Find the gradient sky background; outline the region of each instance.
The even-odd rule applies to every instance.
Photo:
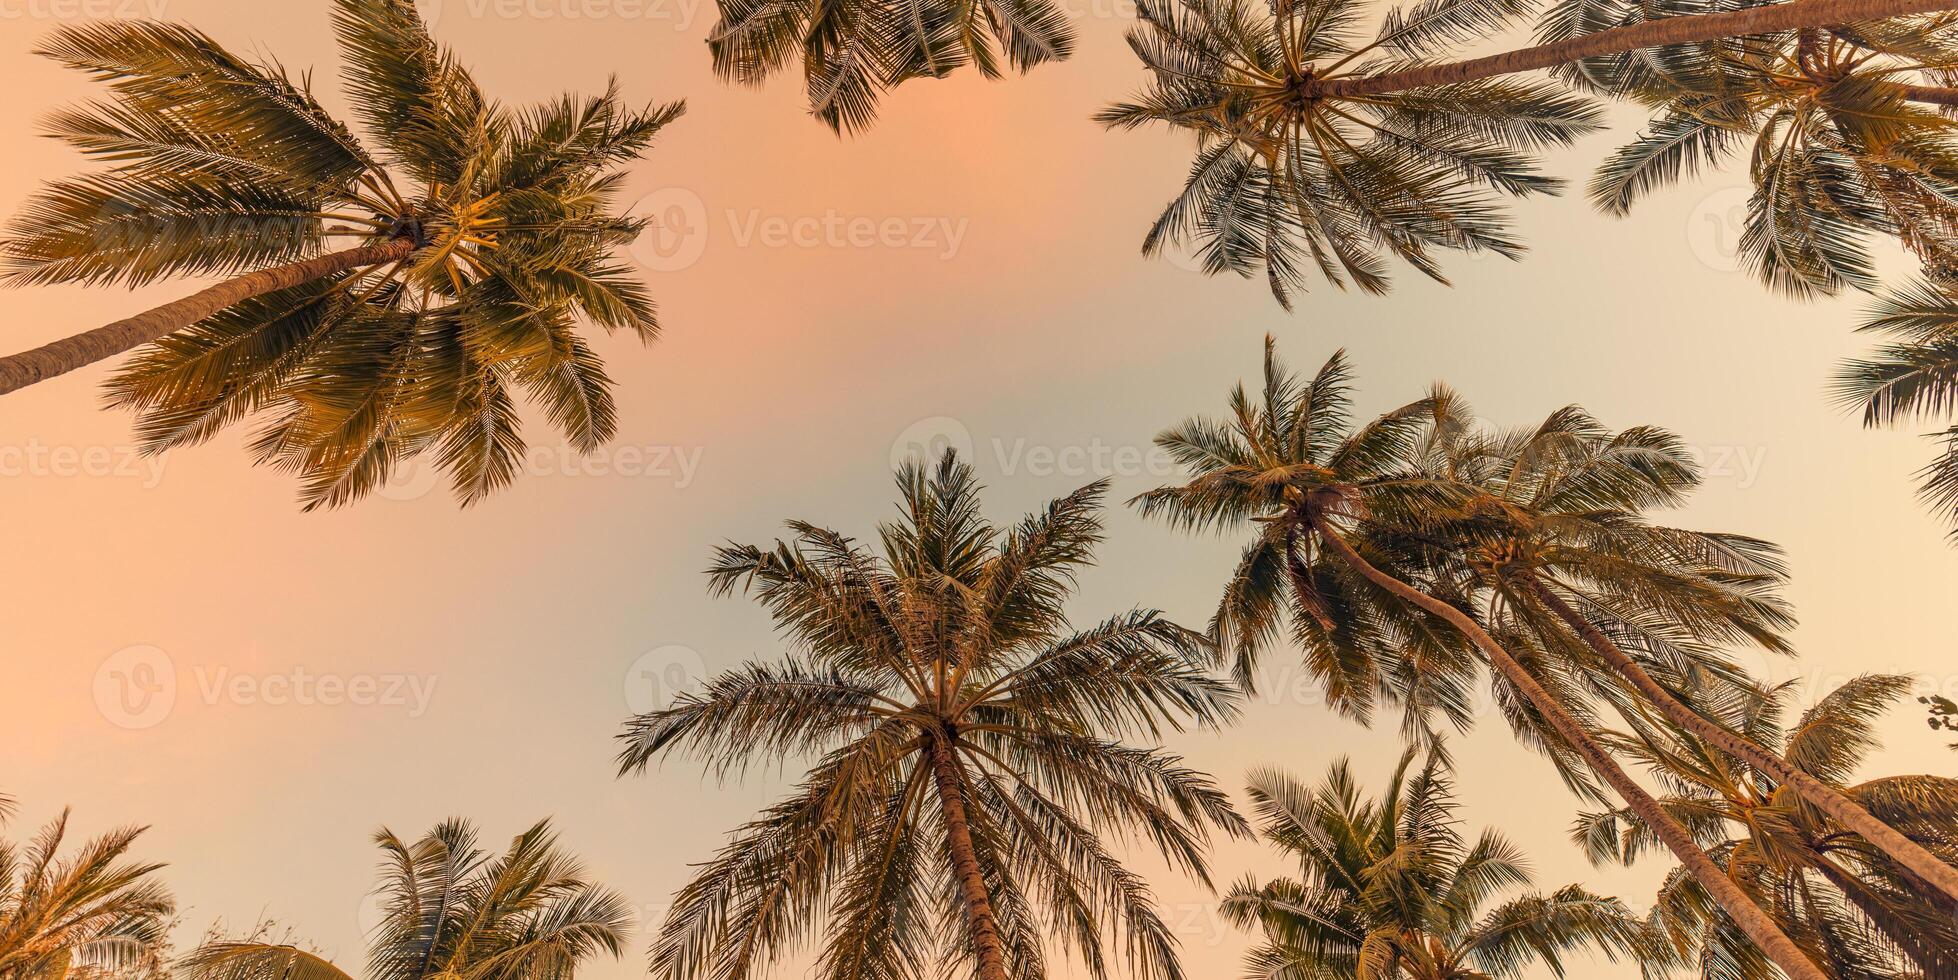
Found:
[[[1146,224],[1181,183],[1188,146],[1170,133],[1105,134],[1088,116],[1139,83],[1121,0],[1067,0],[1082,34],[1074,60],[998,83],[968,75],[896,92],[872,133],[841,142],[803,114],[798,80],[738,91],[715,83],[703,42],[713,19],[707,0],[445,0],[435,26],[497,98],[518,103],[618,80],[633,100],[687,99],[691,106],[629,182],[657,213],[684,219],[640,252],[667,328],[657,347],[602,337],[623,417],[608,465],[566,469],[547,430],[531,424],[540,471],[468,513],[417,478],[347,510],[300,514],[288,476],[251,467],[236,438],[131,465],[128,418],[99,410],[100,367],[31,388],[0,403],[0,503],[13,558],[0,566],[0,787],[24,802],[16,836],[72,803],[82,830],[145,821],[142,856],[168,861],[188,943],[219,919],[236,931],[267,915],[355,967],[377,825],[414,835],[449,814],[473,817],[493,842],[551,815],[569,847],[655,918],[663,901],[731,828],[786,788],[794,771],[719,787],[685,763],[633,780],[614,779],[612,735],[658,679],[714,670],[781,649],[756,607],[704,597],[701,572],[716,542],[770,540],[791,516],[862,534],[890,512],[892,455],[933,439],[971,445],[1001,521],[1103,475],[1121,500],[1165,480],[1148,440],[1184,414],[1219,411],[1229,384],[1253,372],[1266,331],[1304,368],[1345,346],[1358,364],[1362,409],[1386,409],[1444,377],[1496,422],[1521,425],[1577,400],[1614,425],[1669,425],[1702,450],[1712,477],[1680,522],[1775,538],[1790,549],[1804,660],[1765,668],[1824,689],[1861,670],[1908,670],[1953,693],[1948,610],[1958,558],[1911,496],[1912,473],[1933,450],[1913,432],[1866,432],[1824,398],[1835,363],[1857,350],[1858,298],[1804,305],[1771,296],[1733,266],[1745,175],[1709,175],[1613,221],[1572,197],[1524,204],[1517,225],[1535,247],[1526,261],[1448,259],[1453,290],[1410,278],[1387,299],[1315,291],[1287,316],[1256,283],[1209,278],[1136,254]],[[33,134],[36,118],[90,88],[29,52],[70,16],[151,14],[199,25],[236,51],[274,54],[340,107],[326,4],[317,0],[0,0],[0,206],[11,213],[39,180],[77,170],[75,155]],[[1565,838],[1576,804],[1494,718],[1455,745],[1468,824],[1500,826],[1531,848],[1544,886],[1581,880],[1643,906],[1662,868],[1593,872]],[[1170,742],[1235,791],[1247,767],[1277,764],[1313,780],[1341,753],[1377,788],[1400,749],[1390,724],[1367,732],[1326,712],[1288,664],[1235,732]],[[1085,577],[1077,608],[1084,622],[1138,604],[1202,623],[1238,544],[1181,537],[1115,510],[1101,567]],[[141,291],[41,288],[0,292],[6,350],[21,350],[188,292],[181,281]],[[384,685],[412,677],[433,695],[417,703],[271,705],[206,687],[300,671]],[[1202,890],[1149,865],[1195,977],[1232,977],[1245,940],[1218,923]],[[760,230],[831,214],[936,227],[920,246],[772,243]],[[1955,770],[1914,703],[1893,713],[1874,773]],[[119,678],[146,666],[175,679],[174,705],[135,716],[117,707]],[[1215,856],[1218,879],[1286,871],[1258,846],[1226,845]],[[1577,182],[1638,120],[1550,161]],[[645,931],[627,958],[590,969],[597,980],[641,975]],[[1629,979],[1625,965],[1581,974]]]

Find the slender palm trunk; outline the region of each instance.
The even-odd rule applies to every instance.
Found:
[[[244,300],[358,268],[396,261],[412,253],[416,245],[405,237],[339,251],[238,276],[146,312],[17,354],[0,358],[0,394],[5,394],[160,339]]]
[[[1883,851],[1886,855],[1952,899],[1958,900],[1958,871],[1841,793],[1756,743],[1703,716],[1678,699],[1533,573],[1524,579],[1533,596],[1573,630],[1667,718],[1729,756],[1747,764],[1794,790],[1801,798]]]
[[[980,980],[1007,980],[1003,949],[990,899],[978,861],[967,818],[962,781],[953,754],[952,735],[948,730],[932,737],[929,746],[929,756],[942,809],[949,855],[967,913],[972,946],[978,961]]]
[[[1645,48],[1709,41],[1729,37],[1860,22],[1958,8],[1958,0],[1796,0],[1717,13],[1663,18],[1486,57],[1371,75],[1328,79],[1314,86],[1314,95],[1349,98],[1480,79],[1552,67],[1591,57],[1612,55]]]
[[[1733,881],[1698,846],[1684,827],[1671,818],[1623,769],[1531,674],[1469,617],[1456,608],[1378,569],[1352,548],[1320,514],[1314,513],[1311,521],[1318,536],[1333,553],[1368,580],[1405,601],[1444,619],[1471,640],[1553,728],[1664,842],[1693,877],[1766,956],[1792,980],[1827,980],[1824,974]]]

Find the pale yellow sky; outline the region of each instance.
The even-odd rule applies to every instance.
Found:
[[[742,600],[708,601],[700,572],[716,542],[769,540],[791,516],[862,534],[889,511],[889,459],[914,441],[970,444],[1000,520],[1103,475],[1122,499],[1165,479],[1148,439],[1184,414],[1218,411],[1229,384],[1252,371],[1266,331],[1302,366],[1349,347],[1360,373],[1363,408],[1387,408],[1446,378],[1495,421],[1517,425],[1579,400],[1612,425],[1666,424],[1702,450],[1713,477],[1681,522],[1766,536],[1790,548],[1804,661],[1772,670],[1823,684],[1865,670],[1905,670],[1958,694],[1946,622],[1957,558],[1911,495],[1911,475],[1933,448],[1910,432],[1863,432],[1822,394],[1836,361],[1858,350],[1856,298],[1802,305],[1768,295],[1731,263],[1745,178],[1735,169],[1657,196],[1624,221],[1600,217],[1577,197],[1526,203],[1517,224],[1536,249],[1524,262],[1451,259],[1452,291],[1410,278],[1387,299],[1314,291],[1288,316],[1254,283],[1211,279],[1135,254],[1142,232],[1185,173],[1188,148],[1168,133],[1104,134],[1087,117],[1139,83],[1118,0],[1068,0],[1081,33],[1076,59],[1000,83],[965,77],[903,89],[870,134],[844,143],[804,117],[793,79],[758,90],[721,88],[708,71],[706,0],[445,0],[436,29],[510,103],[602,87],[611,72],[635,100],[689,99],[691,110],[632,176],[632,192],[688,230],[638,250],[668,327],[656,348],[601,338],[622,402],[618,441],[597,463],[569,464],[547,437],[519,485],[465,514],[413,473],[389,494],[336,513],[299,514],[287,476],[250,467],[236,437],[150,462],[129,456],[129,419],[99,410],[100,367],[31,388],[0,402],[0,505],[15,558],[1,572],[0,786],[26,804],[18,832],[72,802],[82,827],[150,822],[143,854],[170,862],[188,942],[218,918],[239,926],[270,915],[355,965],[376,825],[410,834],[459,813],[499,839],[552,814],[570,847],[651,914],[730,829],[784,789],[795,772],[718,788],[687,764],[617,782],[611,738],[650,682],[778,652],[763,614]],[[28,51],[66,17],[156,14],[201,26],[235,49],[274,53],[340,105],[325,4],[316,0],[0,0],[0,210],[14,211],[37,181],[78,169],[68,150],[30,134],[37,116],[90,90]],[[1575,804],[1493,718],[1456,748],[1469,823],[1499,825],[1532,849],[1545,886],[1581,880],[1642,906],[1660,869],[1593,873],[1565,839]],[[1281,765],[1311,779],[1347,753],[1376,786],[1399,749],[1390,727],[1368,732],[1333,717],[1283,678],[1232,733],[1171,742],[1235,791],[1251,765]],[[1140,604],[1203,623],[1238,544],[1183,538],[1122,512],[1077,605],[1083,620]],[[51,288],[0,292],[9,351],[100,324],[187,290],[180,282],[140,292]],[[1194,977],[1233,977],[1244,939],[1219,925],[1199,889],[1151,868]],[[1912,704],[1893,715],[1877,772],[1955,770]],[[1232,844],[1215,855],[1219,879],[1279,871],[1261,848]],[[1550,161],[1578,182],[1627,127]],[[126,683],[175,680],[168,710],[124,699]],[[643,935],[627,959],[591,969],[594,980],[639,976]],[[1581,975],[1629,979],[1624,965]]]

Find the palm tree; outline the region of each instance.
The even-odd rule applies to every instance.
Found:
[[[1074,34],[1063,8],[1052,0],[929,0],[900,4],[845,0],[717,0],[721,18],[708,38],[716,73],[724,79],[757,86],[800,56],[811,114],[838,133],[863,131],[873,123],[882,93],[912,79],[942,78],[969,64],[989,79],[1002,76],[1002,63],[1022,73],[1046,62],[1064,60],[1072,53]]]
[[[1671,957],[1643,922],[1617,899],[1598,896],[1575,884],[1513,897],[1490,909],[1484,906],[1505,893],[1531,884],[1533,877],[1521,849],[1497,831],[1485,830],[1471,845],[1463,835],[1445,759],[1435,751],[1413,772],[1414,752],[1408,751],[1379,799],[1365,799],[1345,759],[1335,762],[1316,789],[1272,769],[1252,773],[1249,790],[1262,836],[1301,868],[1299,878],[1278,878],[1261,884],[1249,876],[1231,890],[1221,907],[1226,918],[1243,928],[1259,928],[1265,940],[1247,953],[1245,976],[1259,980],[1330,977],[1405,977],[1409,980],[1486,980],[1516,977],[1539,961],[1557,977],[1566,976],[1564,957],[1579,950],[1596,950],[1615,963],[1621,955],[1640,963],[1647,976],[1661,976]]]
[[[1958,90],[1911,80],[1942,82],[1958,64],[1958,46],[1951,37],[1958,20],[1947,14],[1881,22],[1820,26],[1724,39],[1641,57],[1596,59],[1571,65],[1565,76],[1585,87],[1645,103],[1655,114],[1645,131],[1603,163],[1589,187],[1595,204],[1621,216],[1647,191],[1724,160],[1750,144],[1754,187],[1740,244],[1740,258],[1771,286],[1800,297],[1835,293],[1844,285],[1873,290],[1876,278],[1865,240],[1871,234],[1895,236],[1920,258],[1928,274],[1942,280],[1958,274],[1958,204],[1958,123],[1944,109],[1958,103]],[[1627,4],[1617,16],[1640,17]]]
[[[1690,734],[1648,718],[1614,741],[1621,751],[1644,762],[1671,790],[1660,804],[1690,826],[1728,871],[1778,917],[1784,929],[1836,977],[1947,976],[1958,970],[1958,932],[1945,902],[1917,876],[1789,791],[1786,782],[1732,757]],[[1795,682],[1747,693],[1730,687],[1702,698],[1727,723],[1760,744],[1772,746],[1785,765],[1824,781],[1948,859],[1958,858],[1958,780],[1932,776],[1885,777],[1851,784],[1854,774],[1877,743],[1873,723],[1912,686],[1910,677],[1865,674],[1834,689],[1785,727]],[[1745,978],[1773,976],[1718,915],[1712,915],[1695,883],[1673,874],[1662,887],[1654,918],[1703,964],[1702,975]],[[1573,833],[1596,861],[1633,862],[1653,845],[1649,834],[1622,810],[1584,814]]]
[[[492,855],[477,846],[475,830],[466,821],[451,819],[410,844],[383,828],[373,836],[383,855],[379,888],[383,915],[368,937],[366,974],[376,980],[570,980],[580,963],[600,953],[618,957],[632,919],[632,907],[622,896],[591,881],[578,861],[561,849],[547,821],[541,821],[513,839],[502,855]],[[352,980],[343,969],[312,951],[255,937],[242,940],[210,940],[179,963],[179,974],[189,980]]]
[[[751,978],[825,922],[819,973],[834,978],[976,975],[982,980],[1035,980],[1048,975],[1047,935],[1103,976],[1108,931],[1118,934],[1135,976],[1180,979],[1176,943],[1142,879],[1119,863],[1111,842],[1143,842],[1207,885],[1205,847],[1212,829],[1248,837],[1248,827],[1211,780],[1160,748],[1131,747],[1124,738],[1223,726],[1237,714],[1236,694],[1204,672],[1210,654],[1202,638],[1150,611],[1132,610],[1077,632],[1062,612],[1076,572],[1090,563],[1103,531],[1098,515],[1106,484],[1084,486],[1005,530],[984,520],[974,473],[949,451],[930,472],[917,461],[898,470],[902,518],[879,528],[882,556],[833,530],[791,521],[794,539],[770,547],[724,546],[709,573],[714,593],[748,590],[801,650],[777,662],[751,662],[627,725],[621,771],[640,771],[656,758],[690,754],[723,776],[798,756],[817,759],[796,791],[742,828],[677,896],[652,952],[653,975],[664,980]]]
[[[65,857],[60,852],[66,837],[69,814],[66,810],[24,846],[0,839],[0,980],[103,980],[141,975],[156,968],[162,961],[175,902],[154,874],[164,865],[126,860],[129,850],[145,828],[126,827],[98,836]],[[0,795],[0,824],[13,814],[13,799]]]
[[[1392,9],[1369,35],[1357,0],[1300,3],[1293,0],[1143,0],[1129,42],[1151,76],[1140,96],[1102,111],[1101,122],[1126,128],[1159,122],[1196,133],[1199,148],[1184,190],[1159,217],[1144,243],[1144,252],[1194,236],[1207,271],[1250,275],[1262,269],[1281,303],[1316,270],[1330,281],[1376,292],[1387,287],[1382,255],[1394,255],[1440,281],[1432,249],[1521,253],[1495,197],[1555,190],[1556,182],[1537,172],[1534,153],[1598,127],[1598,109],[1554,84],[1503,78],[1526,71],[1564,69],[1633,52],[1650,60],[1669,48],[1839,24],[1862,24],[1952,8],[1952,0],[1799,0],[1638,21],[1650,5],[1564,0],[1542,19],[1543,44],[1468,60],[1441,60],[1459,46],[1516,24],[1538,8],[1525,0],[1426,0]],[[1620,7],[1622,26],[1604,26]]]
[[[148,344],[108,383],[111,403],[137,411],[140,443],[149,452],[195,443],[252,414],[268,416],[252,447],[259,461],[299,472],[307,506],[344,504],[375,488],[405,458],[430,450],[466,504],[511,481],[524,452],[513,391],[532,397],[579,451],[593,450],[613,435],[616,411],[602,362],[578,331],[578,317],[651,340],[658,326],[647,291],[613,255],[642,225],[616,210],[622,163],[638,158],[682,104],[632,111],[615,90],[512,110],[487,101],[461,62],[431,39],[411,0],[335,0],[334,25],[344,54],[346,91],[381,156],[374,153],[278,64],[244,61],[195,28],[116,19],[61,29],[40,51],[109,85],[110,98],[56,113],[47,130],[109,166],[101,172],[51,183],[18,213],[0,252],[7,282],[139,286],[174,276],[219,276],[223,281],[156,309],[0,360],[0,394]]]
[[[1735,883],[1727,879],[1676,820],[1606,752],[1582,716],[1581,698],[1550,671],[1532,671],[1462,608],[1466,600],[1447,601],[1379,567],[1401,563],[1394,553],[1362,554],[1349,537],[1370,544],[1356,524],[1418,525],[1420,513],[1466,502],[1469,488],[1426,474],[1411,462],[1422,440],[1468,424],[1453,394],[1443,390],[1356,427],[1350,420],[1349,370],[1338,353],[1308,382],[1296,378],[1278,361],[1273,342],[1267,337],[1262,405],[1239,385],[1232,395],[1229,421],[1192,419],[1159,435],[1158,444],[1194,474],[1188,483],[1152,491],[1136,498],[1143,512],[1189,530],[1260,528],[1227,586],[1212,628],[1215,640],[1238,656],[1240,679],[1250,676],[1245,659],[1275,636],[1290,608],[1294,635],[1335,703],[1351,699],[1363,680],[1382,685],[1400,671],[1382,673],[1380,649],[1414,637],[1423,647],[1467,641],[1501,679],[1498,691],[1529,724],[1518,733],[1553,754],[1573,756],[1612,788],[1758,946],[1793,979],[1821,980],[1816,967]],[[1446,660],[1447,691],[1433,687],[1415,692],[1430,702],[1444,700],[1459,725],[1466,700],[1451,690],[1465,681],[1463,672]],[[1444,594],[1444,583],[1430,581],[1429,587]]]
[[[1644,512],[1683,503],[1701,480],[1688,448],[1670,432],[1647,426],[1612,433],[1580,409],[1568,406],[1533,429],[1499,434],[1455,430],[1430,446],[1419,468],[1433,477],[1474,489],[1463,503],[1415,515],[1422,523],[1410,529],[1385,528],[1382,549],[1414,548],[1429,562],[1452,566],[1441,575],[1453,581],[1471,580],[1488,606],[1534,639],[1536,647],[1574,659],[1581,674],[1593,654],[1612,681],[1626,684],[1672,724],[1768,776],[1957,901],[1958,868],[1946,863],[1829,785],[1701,712],[1653,676],[1624,646],[1642,649],[1654,663],[1685,669],[1713,667],[1730,681],[1746,677],[1705,648],[1749,640],[1779,653],[1793,652],[1781,635],[1794,620],[1777,593],[1785,574],[1774,545],[1739,535],[1695,532],[1652,524]]]
[[[1860,330],[1884,334],[1894,339],[1869,358],[1850,362],[1839,376],[1834,389],[1842,402],[1861,410],[1865,426],[1892,425],[1924,417],[1950,417],[1958,407],[1958,300],[1950,291],[1927,282],[1912,288],[1899,290],[1882,299]],[[1943,441],[1943,456],[1922,471],[1921,497],[1948,522],[1958,526],[1958,423],[1935,435]],[[1958,528],[1950,538],[1958,542]]]

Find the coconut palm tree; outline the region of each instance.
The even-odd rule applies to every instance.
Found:
[[[67,836],[69,813],[65,810],[24,846],[0,839],[0,980],[97,980],[144,975],[161,964],[175,903],[155,874],[164,865],[128,860],[128,852],[145,828],[128,826],[96,837],[65,856],[60,852]],[[0,824],[13,814],[13,799],[0,795]]]
[[[1567,78],[1598,92],[1635,99],[1653,109],[1653,122],[1602,165],[1590,184],[1592,200],[1607,212],[1622,215],[1646,192],[1723,161],[1750,145],[1754,188],[1739,246],[1741,259],[1768,285],[1799,297],[1834,293],[1845,285],[1871,291],[1877,283],[1866,239],[1871,235],[1895,236],[1921,260],[1928,275],[1941,280],[1958,274],[1958,125],[1945,108],[1958,103],[1958,90],[1942,85],[1958,65],[1958,17],[1939,15],[1807,28],[1721,39],[1642,57],[1595,59],[1568,65]],[[1646,16],[1630,4],[1570,4],[1558,9],[1616,24]]]
[[[1893,425],[1921,418],[1950,418],[1958,407],[1958,299],[1949,291],[1928,282],[1893,292],[1880,301],[1860,330],[1883,334],[1893,339],[1869,357],[1848,363],[1837,379],[1834,389],[1842,402],[1861,411],[1866,426]],[[1943,442],[1943,455],[1921,472],[1920,496],[1948,522],[1958,526],[1958,423],[1933,436]],[[1952,541],[1958,541],[1958,530],[1952,531]]]
[[[1534,880],[1522,850],[1497,831],[1486,830],[1471,844],[1463,835],[1445,759],[1434,751],[1417,770],[1414,751],[1407,752],[1379,799],[1366,799],[1345,760],[1336,761],[1316,789],[1275,770],[1254,771],[1248,789],[1261,835],[1301,869],[1298,878],[1278,878],[1261,884],[1250,875],[1230,890],[1222,906],[1224,917],[1243,928],[1260,930],[1264,941],[1246,953],[1247,978],[1405,977],[1409,980],[1493,980],[1516,977],[1539,962],[1558,978],[1566,975],[1566,957],[1581,950],[1639,962],[1647,976],[1662,976],[1671,958],[1642,920],[1617,899],[1595,895],[1577,884],[1514,896],[1490,909],[1490,902]]]
[[[1162,980],[1182,977],[1175,941],[1141,878],[1121,865],[1112,844],[1141,842],[1207,884],[1205,846],[1212,830],[1249,835],[1223,791],[1159,747],[1130,747],[1124,739],[1223,726],[1237,714],[1236,693],[1204,672],[1210,656],[1202,637],[1150,611],[1133,610],[1076,631],[1063,614],[1076,572],[1090,563],[1103,531],[1098,515],[1106,484],[1090,484],[1004,530],[984,520],[973,471],[949,452],[930,470],[915,460],[898,470],[902,517],[880,528],[881,555],[832,530],[792,521],[793,539],[770,546],[724,546],[709,573],[714,593],[746,589],[800,649],[783,659],[745,664],[627,724],[620,766],[630,773],[666,756],[692,756],[724,776],[805,756],[816,760],[797,790],[740,829],[678,894],[652,952],[652,971],[661,980],[759,977],[782,952],[821,932],[820,976],[836,978],[976,975],[981,980],[1037,980],[1048,975],[1049,941],[1103,976],[1117,937],[1134,975]]]
[[[1803,800],[1783,781],[1653,717],[1638,720],[1631,734],[1612,737],[1619,751],[1642,761],[1670,790],[1660,804],[1690,826],[1728,872],[1777,917],[1784,929],[1835,977],[1947,976],[1958,970],[1958,929],[1950,913],[1951,904],[1904,867]],[[1897,776],[1852,782],[1877,742],[1873,723],[1913,686],[1910,677],[1865,674],[1829,692],[1787,726],[1784,722],[1796,693],[1795,681],[1749,692],[1728,686],[1700,697],[1723,721],[1759,744],[1772,746],[1785,764],[1827,783],[1951,861],[1958,853],[1958,780],[1932,776]],[[1701,975],[1746,978],[1773,975],[1707,904],[1696,883],[1674,874],[1663,883],[1654,919],[1702,964]],[[1651,837],[1631,815],[1616,810],[1584,814],[1573,833],[1595,861],[1631,863],[1654,846]]]
[[[720,17],[708,40],[716,73],[725,80],[758,85],[800,56],[810,113],[837,133],[862,131],[874,123],[879,99],[886,90],[915,79],[941,78],[969,65],[988,78],[1000,78],[1005,66],[1023,73],[1045,62],[1063,60],[1071,54],[1075,35],[1063,8],[1052,0],[924,0],[903,4],[844,0],[838,3],[809,0],[717,0]]]
[[[1283,366],[1267,338],[1261,404],[1239,386],[1231,395],[1229,420],[1191,419],[1159,435],[1157,443],[1192,474],[1190,482],[1145,493],[1135,500],[1143,512],[1189,530],[1258,529],[1227,586],[1213,625],[1213,637],[1240,660],[1239,678],[1249,676],[1243,659],[1271,640],[1289,616],[1296,639],[1336,705],[1366,680],[1385,683],[1377,650],[1402,638],[1470,649],[1445,661],[1453,686],[1464,674],[1451,665],[1467,654],[1480,654],[1499,678],[1498,693],[1530,722],[1518,734],[1554,755],[1572,756],[1604,783],[1659,837],[1749,938],[1792,978],[1820,980],[1821,973],[1768,916],[1697,847],[1691,836],[1605,749],[1588,725],[1582,697],[1552,670],[1532,670],[1546,659],[1525,647],[1528,637],[1495,638],[1467,609],[1466,599],[1431,577],[1411,585],[1422,570],[1393,553],[1359,551],[1371,524],[1416,526],[1425,511],[1461,505],[1473,495],[1470,487],[1425,473],[1412,461],[1421,442],[1470,424],[1453,394],[1444,390],[1357,426],[1350,420],[1349,369],[1338,353],[1309,381],[1295,377]]]
[[[1264,273],[1281,303],[1313,273],[1374,292],[1386,289],[1384,256],[1395,256],[1439,280],[1434,250],[1490,251],[1514,257],[1524,246],[1510,234],[1498,197],[1554,190],[1557,183],[1537,171],[1535,154],[1597,127],[1598,109],[1554,83],[1505,77],[1632,54],[1649,61],[1671,48],[1736,38],[1776,36],[1823,25],[1868,23],[1952,8],[1953,0],[1805,0],[1738,7],[1685,5],[1681,15],[1606,26],[1621,7],[1642,17],[1651,5],[1565,0],[1543,17],[1543,43],[1497,55],[1446,61],[1462,45],[1519,24],[1539,8],[1526,0],[1425,0],[1392,8],[1370,32],[1358,1],[1143,0],[1129,41],[1151,77],[1140,96],[1102,111],[1102,122],[1124,128],[1159,122],[1195,133],[1198,151],[1182,193],[1165,209],[1144,241],[1144,253],[1193,237],[1207,272]],[[1912,116],[1912,132],[1935,124]],[[1933,201],[1911,205],[1931,213]]]
[[[377,980],[569,980],[583,962],[601,953],[617,958],[634,913],[624,897],[591,881],[578,861],[560,847],[546,820],[517,835],[500,855],[479,848],[475,830],[468,822],[451,818],[410,844],[383,828],[373,836],[383,855],[378,888],[383,914],[368,936],[366,975]],[[351,980],[350,973],[316,953],[288,943],[268,942],[257,936],[242,940],[213,940],[202,945],[179,963],[178,974],[190,980]]]
[[[1496,615],[1532,637],[1537,648],[1574,660],[1574,670],[1603,672],[1679,728],[1769,776],[1957,901],[1958,871],[1835,789],[1690,705],[1626,650],[1629,646],[1678,673],[1711,670],[1747,685],[1746,676],[1708,648],[1749,641],[1776,652],[1793,652],[1781,635],[1794,621],[1777,590],[1786,573],[1772,544],[1738,535],[1696,532],[1651,523],[1645,512],[1683,503],[1700,482],[1698,467],[1684,443],[1661,428],[1637,427],[1614,434],[1574,405],[1553,413],[1536,428],[1504,433],[1455,430],[1429,445],[1419,468],[1434,478],[1467,485],[1475,492],[1458,505],[1421,512],[1413,528],[1381,528],[1383,549],[1413,548],[1426,561],[1451,566],[1442,576],[1469,583]]]
[[[652,302],[615,253],[642,225],[616,208],[624,163],[639,157],[683,105],[630,110],[616,89],[511,109],[487,101],[457,57],[432,41],[411,0],[334,0],[333,24],[343,51],[346,92],[378,153],[332,116],[279,65],[242,60],[193,27],[115,19],[63,28],[40,51],[107,84],[110,97],[56,113],[46,128],[108,167],[98,173],[52,182],[19,212],[0,246],[1,278],[15,284],[143,285],[177,276],[217,276],[223,281],[162,307],[10,357],[0,357],[0,394],[149,344],[109,381],[110,403],[137,411],[140,443],[149,452],[196,443],[253,414],[267,419],[251,446],[259,461],[299,472],[307,506],[343,504],[373,489],[404,459],[429,451],[466,504],[511,481],[524,452],[514,396],[532,397],[577,449],[587,452],[611,438],[616,412],[604,366],[579,331],[580,318],[651,340],[658,330]]]

